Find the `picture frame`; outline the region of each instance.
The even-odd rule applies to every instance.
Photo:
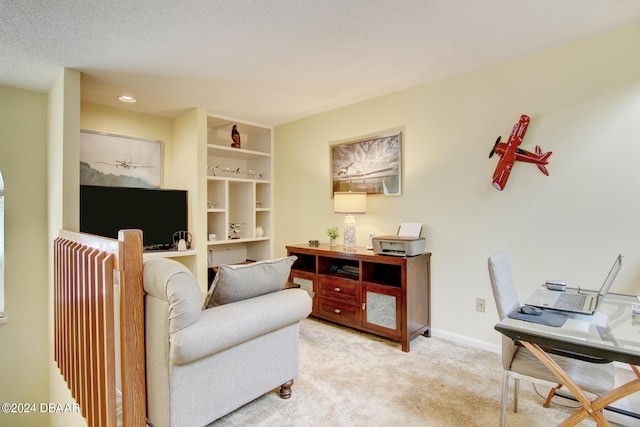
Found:
[[[88,185],[151,188],[161,188],[163,175],[163,141],[99,132],[82,129],[80,136],[80,185]]]
[[[400,196],[402,192],[402,130],[393,130],[372,136],[351,141],[334,143],[330,147],[331,181],[331,193],[348,191],[365,192],[370,195],[378,195]]]

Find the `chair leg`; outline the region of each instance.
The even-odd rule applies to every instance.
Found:
[[[503,384],[501,404],[500,427],[505,427],[506,423],[506,414],[508,398],[509,378],[509,371],[504,370],[503,375]]]
[[[519,390],[520,380],[517,378],[515,378],[514,383],[514,413],[517,413],[518,408],[518,404]]]
[[[542,407],[549,408],[550,404],[551,401],[557,390],[559,390],[562,386],[562,384],[558,384],[557,386],[550,389],[549,393],[545,402]]]

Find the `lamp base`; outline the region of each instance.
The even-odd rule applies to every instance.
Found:
[[[356,247],[356,223],[355,216],[351,215],[346,215],[344,221],[344,248],[347,250],[354,250]]]

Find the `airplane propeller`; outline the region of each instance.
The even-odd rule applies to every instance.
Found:
[[[489,157],[490,159],[495,153],[495,151],[497,146],[500,142],[501,140],[501,136],[499,136],[496,141],[493,147],[490,152]]]

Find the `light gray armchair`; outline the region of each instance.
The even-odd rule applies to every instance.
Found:
[[[268,392],[280,387],[280,397],[290,397],[293,380],[299,373],[298,346],[299,322],[311,312],[311,300],[305,291],[298,289],[283,289],[293,259],[282,258],[253,264],[237,269],[226,266],[219,271],[215,284],[223,300],[212,307],[203,309],[203,297],[198,285],[188,269],[178,262],[167,259],[154,259],[145,261],[144,266],[148,418],[155,427],[178,426],[203,426]],[[207,301],[216,299],[211,291]]]

